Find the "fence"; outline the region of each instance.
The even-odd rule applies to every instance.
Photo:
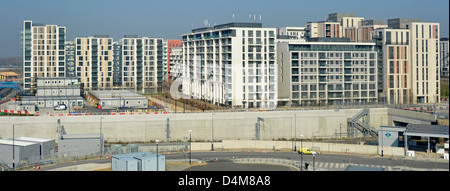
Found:
[[[242,163],[262,163],[266,164],[270,163],[279,164],[290,166],[300,171],[301,166],[301,162],[287,159],[275,158],[236,158],[238,159],[233,159],[233,162]],[[302,170],[306,170],[304,166]]]

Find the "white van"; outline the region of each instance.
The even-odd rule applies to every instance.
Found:
[[[67,108],[68,107],[64,104],[60,104],[56,106],[55,105],[54,110],[66,110]]]

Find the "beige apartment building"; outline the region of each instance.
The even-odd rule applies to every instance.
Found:
[[[326,37],[329,38],[341,38],[343,37],[342,32],[342,28],[340,24],[340,22],[335,22],[321,21],[319,22],[309,22],[305,25],[306,35],[307,37],[312,38]]]
[[[409,26],[410,32],[410,40],[411,44],[410,48],[411,56],[412,71],[413,103],[438,103],[440,99],[440,67],[439,63],[440,58],[439,51],[439,23],[417,22],[412,22]]]
[[[383,86],[380,96],[385,98],[388,103],[393,104],[409,104],[432,103],[438,103],[440,99],[440,82],[439,27],[439,23],[421,22],[420,19],[411,19],[397,18],[388,20],[388,28],[375,29],[372,33],[374,39],[377,43],[378,48],[382,50]]]
[[[376,40],[378,46],[382,51],[382,78],[383,79],[382,91],[379,96],[389,104],[409,104],[412,100],[412,88],[411,84],[412,80],[411,73],[410,49],[409,36],[410,31],[406,29],[394,29],[384,28],[374,30],[373,36]]]
[[[350,39],[351,42],[372,42],[373,36],[373,31],[376,29],[383,28],[387,28],[387,26],[384,21],[385,20],[361,20],[358,26],[351,27],[345,28],[345,37]]]
[[[132,89],[135,91],[140,91],[143,93],[156,93],[158,87],[160,87],[158,79],[162,82],[162,71],[163,55],[162,51],[163,43],[163,39],[161,38],[138,37],[137,35],[125,35],[120,41],[121,46],[122,70],[122,87],[125,88]]]
[[[23,90],[31,90],[35,89],[37,78],[48,77],[65,77],[65,72],[66,68],[65,63],[65,51],[66,29],[65,27],[54,25],[46,25],[34,23],[28,19],[23,22],[23,28],[21,32],[21,46],[22,44],[21,52],[23,63]]]
[[[328,19],[324,21],[314,22],[308,22],[305,26],[306,31],[306,36],[310,38],[318,38],[322,37],[331,38],[351,38],[357,36],[356,28],[359,26],[364,19],[363,17],[357,17],[352,13],[333,13],[328,15]],[[354,42],[357,40],[353,41]]]
[[[79,79],[80,77],[80,86],[85,90],[98,90],[111,89],[113,86],[113,39],[106,35],[99,35],[95,36],[83,37],[78,37],[74,39],[75,45],[75,54],[76,74]]]

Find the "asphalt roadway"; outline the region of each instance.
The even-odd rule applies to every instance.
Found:
[[[384,168],[388,171],[399,171],[403,170],[414,171],[449,171],[449,164],[448,160],[438,159],[408,159],[376,156],[372,156],[349,154],[318,154],[314,158],[315,169],[319,171],[343,171],[346,165],[372,166]],[[301,155],[295,152],[250,152],[246,151],[240,152],[230,152],[212,151],[210,152],[193,152],[191,157],[192,161],[206,161],[206,165],[193,166],[185,169],[179,169],[186,171],[291,171],[296,169],[292,167],[284,165],[260,164],[250,164],[234,163],[233,159],[257,158],[270,159],[286,159],[294,161],[301,161]],[[102,158],[104,159],[98,159],[78,161],[61,164],[42,165],[40,171],[44,171],[64,167],[89,163],[110,163],[110,159]],[[186,164],[189,163],[189,153],[171,153],[169,156],[168,153],[161,154],[166,157],[166,161],[184,161]],[[309,155],[303,155],[303,163],[309,163],[312,170],[313,160],[313,156]]]

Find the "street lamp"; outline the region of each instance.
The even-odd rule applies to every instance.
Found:
[[[303,164],[303,148],[302,144],[303,146],[303,141],[304,135],[300,135],[301,142],[301,146],[300,150],[301,154],[301,162],[300,169],[302,172],[303,166],[302,168]]]
[[[214,151],[214,115],[216,114],[212,113],[212,139],[211,146],[211,150]]]
[[[189,163],[191,166],[191,157],[192,153],[191,155],[192,151],[192,146],[191,145],[192,139],[191,138],[192,130],[189,130],[188,132],[190,137],[189,144],[190,148],[189,159]]]
[[[156,152],[157,156],[156,154],[157,162],[157,171],[159,171],[159,166],[158,161],[159,163],[158,158],[158,145],[160,141],[159,140],[155,140],[156,144],[156,148],[157,154]]]
[[[295,129],[294,136],[294,152],[296,152],[296,114],[294,114]]]
[[[103,117],[100,117],[100,133],[99,137],[100,145],[99,144],[100,150],[100,158],[102,155],[102,144],[103,146],[102,139],[102,121]]]
[[[315,153],[312,153],[313,157],[313,171],[315,171]]]

